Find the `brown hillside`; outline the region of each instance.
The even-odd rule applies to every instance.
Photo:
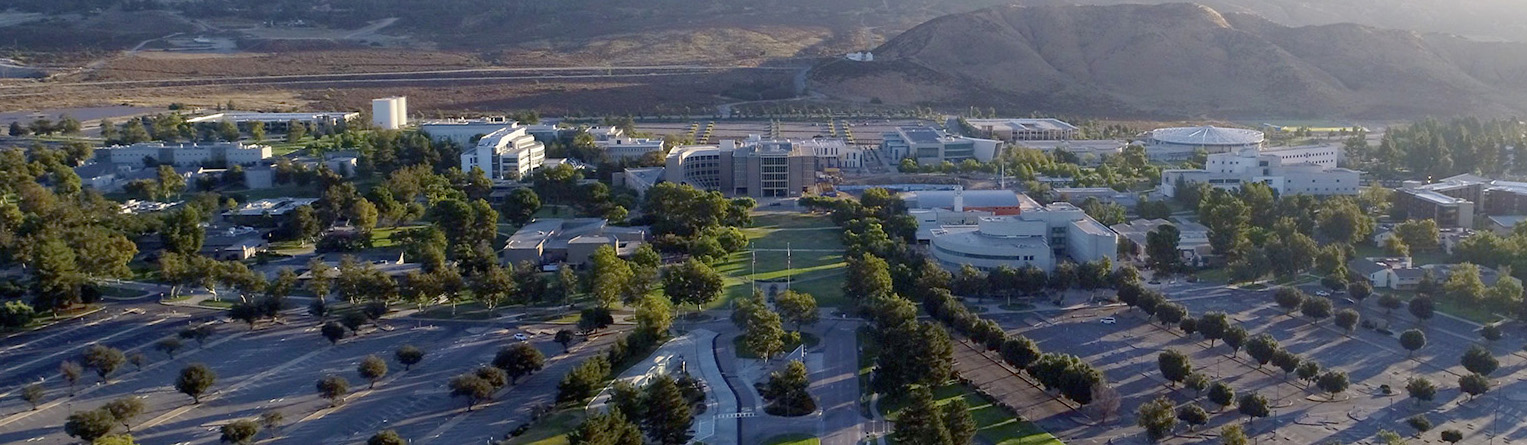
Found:
[[[875,50],[876,62],[831,62],[813,73],[814,87],[825,93],[861,100],[876,98],[892,103],[996,106],[1014,112],[1040,111],[1105,115],[1134,114],[1165,116],[1292,117],[1332,116],[1382,118],[1454,113],[1497,114],[1519,111],[1513,100],[1523,96],[1527,45],[1476,43],[1456,37],[1374,29],[1353,24],[1290,28],[1247,14],[1223,14],[1199,4],[1161,5],[998,7],[938,18],[912,29]]]

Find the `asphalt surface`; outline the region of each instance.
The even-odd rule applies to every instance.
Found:
[[[1346,371],[1353,384],[1335,401],[1268,365],[1260,369],[1241,352],[1231,356],[1231,350],[1218,341],[1212,348],[1199,337],[1183,338],[1180,332],[1148,321],[1141,312],[1118,307],[1094,307],[1069,311],[1040,311],[989,315],[1013,333],[1020,333],[1036,341],[1042,350],[1076,354],[1102,369],[1124,399],[1117,417],[1103,425],[1087,426],[1040,423],[1067,443],[1145,443],[1142,431],[1134,425],[1134,408],[1162,394],[1179,403],[1198,403],[1213,412],[1216,406],[1189,390],[1169,387],[1160,375],[1155,357],[1169,347],[1190,355],[1197,371],[1228,383],[1241,394],[1254,391],[1276,401],[1273,417],[1252,422],[1249,429],[1265,443],[1371,443],[1380,429],[1413,433],[1402,419],[1425,412],[1436,426],[1428,438],[1435,439],[1435,432],[1454,427],[1466,433],[1465,443],[1489,443],[1491,439],[1526,440],[1527,385],[1523,384],[1525,358],[1519,354],[1527,332],[1509,326],[1507,338],[1489,346],[1503,366],[1492,375],[1495,385],[1491,392],[1471,402],[1457,390],[1457,377],[1465,372],[1457,361],[1463,350],[1481,341],[1470,323],[1441,316],[1420,324],[1401,311],[1386,316],[1371,297],[1361,310],[1362,317],[1382,321],[1390,318],[1394,332],[1417,326],[1426,332],[1430,343],[1410,359],[1394,337],[1360,329],[1349,337],[1328,319],[1312,324],[1308,318],[1287,315],[1271,301],[1273,293],[1182,283],[1162,286],[1169,298],[1185,305],[1195,317],[1207,311],[1226,311],[1254,335],[1268,333],[1285,348],[1322,364],[1323,368]],[[1435,401],[1418,406],[1407,399],[1403,388],[1408,377],[1424,375],[1441,388]],[[1215,416],[1204,431],[1247,420],[1231,407]],[[1191,435],[1174,439],[1185,443],[1201,442],[1205,437]],[[1382,395],[1379,385],[1390,385],[1393,395]],[[1114,325],[1100,322],[1109,315],[1118,320]],[[1337,297],[1336,308],[1352,306]]]
[[[560,376],[583,358],[602,351],[613,335],[599,335],[564,354],[550,334],[561,326],[398,320],[381,321],[388,329],[363,329],[363,334],[331,346],[317,331],[317,320],[304,316],[291,316],[285,324],[264,325],[252,331],[243,323],[218,324],[218,332],[200,349],[192,342],[173,359],[151,348],[153,343],[193,321],[208,320],[213,311],[197,311],[194,317],[163,317],[171,308],[148,304],[146,313],[102,315],[6,339],[0,345],[0,433],[0,443],[57,444],[74,443],[61,428],[70,411],[91,409],[123,395],[144,396],[149,411],[133,420],[133,434],[141,444],[218,443],[218,426],[236,419],[252,419],[269,410],[280,410],[287,421],[275,431],[263,432],[260,437],[270,443],[312,444],[357,442],[382,429],[394,429],[417,444],[466,444],[499,438],[530,417],[531,407],[551,402]],[[452,377],[489,362],[499,348],[513,343],[513,332],[539,333],[529,341],[547,355],[547,368],[500,392],[493,401],[466,413],[464,400],[451,398],[445,384]],[[88,370],[72,399],[56,372],[59,361],[77,357],[80,350],[94,340],[123,350],[143,349],[151,361],[141,372],[127,364],[104,385]],[[180,369],[192,362],[205,363],[218,374],[218,381],[198,405],[171,388]],[[346,402],[334,409],[317,397],[314,382],[328,373],[345,377],[352,385]],[[388,360],[390,373],[371,391],[355,370],[356,363],[371,353]],[[48,400],[35,412],[10,392],[44,377]],[[391,355],[402,344],[413,344],[427,351],[424,361],[407,372]]]

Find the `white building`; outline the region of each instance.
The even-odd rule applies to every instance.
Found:
[[[1237,153],[1221,153],[1209,155],[1204,169],[1171,169],[1161,171],[1161,191],[1165,196],[1176,197],[1178,181],[1188,185],[1206,182],[1214,187],[1235,190],[1245,183],[1258,182],[1265,183],[1282,196],[1298,194],[1315,195],[1357,195],[1361,189],[1360,178],[1362,172],[1310,163],[1285,164],[1283,158],[1277,152],[1259,153],[1253,150],[1247,150]],[[1303,158],[1293,157],[1296,162]]]
[[[224,142],[200,144],[167,144],[160,142],[149,142],[123,146],[115,146],[96,149],[97,158],[116,164],[143,166],[146,160],[151,159],[156,163],[178,166],[197,166],[208,163],[227,165],[254,165],[272,156],[271,147],[266,145],[245,144],[238,142]]]
[[[460,158],[462,171],[470,172],[474,166],[483,169],[491,179],[506,180],[519,180],[528,176],[530,172],[540,167],[545,162],[545,146],[528,133],[525,127],[517,126],[509,128],[502,128],[480,138],[474,147],[464,151]]]
[[[1262,132],[1253,130],[1207,126],[1199,127],[1178,127],[1157,129],[1150,132],[1145,141],[1148,158],[1158,161],[1181,161],[1191,158],[1197,150],[1202,149],[1210,154],[1242,151],[1246,149],[1260,149],[1266,137]]]
[[[1026,118],[1017,119],[966,119],[967,123],[990,138],[1011,142],[1023,140],[1068,140],[1078,138],[1080,129],[1073,125],[1057,119],[1045,118],[1032,119]]]
[[[223,121],[229,121],[236,124],[246,125],[255,122],[261,122],[268,131],[285,131],[288,124],[293,121],[310,125],[325,126],[333,126],[343,122],[348,122],[359,117],[361,113],[351,112],[337,112],[275,113],[253,112],[237,112],[230,111],[186,119],[186,123],[219,123]]]
[[[1137,219],[1126,223],[1113,225],[1109,227],[1121,237],[1130,240],[1134,245],[1136,254],[1142,259],[1148,258],[1145,248],[1149,233],[1164,225],[1173,225],[1179,230],[1179,241],[1177,247],[1180,256],[1185,263],[1193,265],[1203,265],[1206,257],[1212,254],[1212,247],[1209,240],[1209,228],[1200,224],[1189,222],[1175,222],[1162,219]]]
[[[1061,202],[1012,216],[980,216],[978,211],[914,210],[911,215],[919,220],[919,225],[939,225],[927,230],[932,254],[943,268],[956,269],[968,265],[986,272],[1004,266],[1015,268],[1031,265],[1051,272],[1063,257],[1080,264],[1114,257],[1118,249],[1118,234],[1090,217],[1076,206]]]
[[[610,160],[617,161],[631,159],[637,159],[648,153],[655,152],[662,152],[664,148],[664,141],[660,139],[639,139],[618,137],[601,140],[596,139],[595,145],[603,150],[605,154]]]
[[[373,106],[373,116],[372,121],[375,126],[382,129],[397,130],[407,125],[407,99],[403,95],[385,98],[375,99],[371,102]]]
[[[944,162],[959,163],[970,158],[985,163],[993,159],[999,150],[1002,142],[995,140],[952,136],[933,127],[919,126],[921,127],[900,127],[883,135],[882,149],[891,155],[892,159],[912,158],[920,165],[938,164]]]
[[[420,129],[436,141],[451,141],[462,147],[467,147],[473,145],[475,139],[506,128],[510,129],[521,127],[519,123],[501,116],[474,119],[455,119],[433,120],[421,122]]]

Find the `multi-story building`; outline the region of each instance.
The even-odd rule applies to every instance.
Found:
[[[1527,182],[1495,180],[1470,174],[1462,174],[1424,185],[1418,181],[1406,181],[1394,196],[1395,205],[1406,213],[1409,219],[1436,219],[1440,226],[1472,228],[1477,216],[1490,217],[1502,217],[1527,215]]]
[[[498,129],[480,138],[473,147],[463,152],[460,158],[462,171],[470,171],[474,167],[480,168],[486,172],[491,179],[504,180],[519,180],[526,177],[545,162],[545,145],[530,136],[523,125]]]
[[[1079,135],[1079,129],[1073,125],[1057,119],[1043,118],[1036,119],[1021,118],[1017,119],[967,119],[966,122],[989,138],[1010,142],[1033,140],[1065,140],[1076,139]]]
[[[1238,189],[1242,184],[1256,182],[1266,184],[1281,195],[1305,194],[1310,195],[1357,195],[1361,189],[1360,180],[1361,172],[1353,170],[1309,163],[1285,164],[1284,158],[1276,154],[1246,149],[1233,153],[1218,153],[1209,155],[1204,169],[1175,169],[1163,170],[1161,176],[1161,192],[1168,197],[1176,196],[1178,186],[1207,183],[1217,188]]]
[[[667,182],[681,183],[734,196],[775,197],[799,196],[816,183],[817,175],[821,168],[817,155],[799,141],[783,140],[763,140],[753,137],[741,142],[727,140],[716,146],[686,146],[673,149],[667,156],[664,177]]]
[[[1473,227],[1473,219],[1475,211],[1475,203],[1469,200],[1446,195],[1437,191],[1414,188],[1401,188],[1393,196],[1394,205],[1404,213],[1408,219],[1432,219],[1441,227]]]
[[[519,123],[501,116],[473,119],[448,119],[424,121],[420,125],[420,130],[429,135],[432,140],[439,141],[451,141],[462,147],[468,147],[474,144],[477,139],[502,129],[520,127]]]
[[[1118,236],[1112,230],[1086,215],[1079,207],[1066,203],[1056,203],[1011,216],[973,216],[978,212],[957,212],[968,218],[962,224],[942,225],[928,230],[931,254],[943,267],[953,270],[968,264],[984,271],[1003,266],[1018,268],[1031,265],[1050,272],[1062,258],[1081,263],[1114,258],[1117,250]],[[940,210],[919,209],[912,213],[922,223],[930,219],[929,215],[944,212]],[[933,224],[948,220],[947,216],[931,217]]]
[[[150,159],[153,163],[180,166],[197,166],[206,164],[235,165],[249,166],[257,164],[272,156],[271,147],[266,145],[245,144],[238,142],[167,144],[160,142],[149,142],[123,146],[115,146],[96,149],[97,159],[104,160],[115,164],[139,166],[146,165]]]
[[[640,158],[648,153],[657,152],[662,152],[664,148],[664,141],[660,139],[643,139],[616,137],[603,140],[596,140],[595,145],[603,150],[605,154],[610,160],[617,161]]]
[[[943,162],[959,163],[968,159],[987,162],[993,159],[999,150],[1002,142],[995,140],[952,136],[933,127],[919,126],[921,127],[900,127],[883,135],[882,149],[894,159],[911,158],[921,165],[939,164]]]

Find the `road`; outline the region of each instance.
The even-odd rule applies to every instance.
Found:
[[[822,367],[811,374],[812,390],[817,399],[819,408],[822,412],[821,426],[818,435],[823,445],[857,445],[864,436],[864,418],[860,413],[858,400],[860,392],[858,377],[858,347],[855,331],[859,325],[857,320],[830,319],[823,317],[831,321],[823,322],[825,331],[822,337]]]
[[[586,66],[564,67],[498,67],[440,70],[425,70],[286,75],[206,77],[192,77],[140,80],[54,82],[14,85],[0,85],[0,91],[36,89],[40,87],[90,87],[111,86],[115,87],[140,85],[157,86],[165,84],[180,86],[203,84],[262,84],[298,80],[306,82],[316,82],[365,79],[380,81],[405,77],[415,77],[410,80],[497,78],[486,76],[493,74],[527,73],[550,74],[559,73],[617,75],[614,73],[631,74],[676,72],[691,74],[721,71],[794,71],[802,68],[789,66],[752,66],[670,65],[650,65],[646,66]]]

